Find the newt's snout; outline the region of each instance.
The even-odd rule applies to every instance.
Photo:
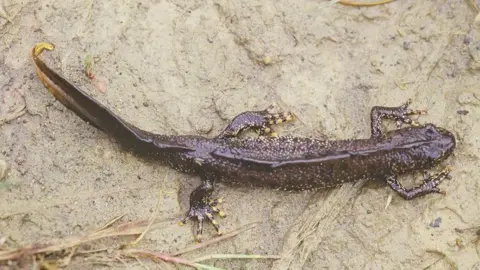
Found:
[[[445,156],[447,157],[451,155],[456,146],[456,141],[454,135],[450,132],[445,129],[437,127],[437,129],[440,135],[441,135],[441,139],[439,141],[441,146],[440,146],[443,150]]]

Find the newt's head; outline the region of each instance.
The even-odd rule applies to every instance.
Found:
[[[404,169],[428,169],[438,164],[446,159],[452,154],[456,144],[455,138],[452,133],[444,129],[431,124],[427,124],[425,125],[395,130],[391,134],[391,140],[388,142],[393,144],[393,147],[400,151],[400,158],[394,161]]]
[[[415,135],[422,143],[418,145],[420,151],[417,152],[425,161],[431,163],[436,164],[444,160],[450,156],[455,148],[456,142],[454,135],[450,132],[445,129],[436,126],[432,124],[426,124],[426,125],[414,128]]]

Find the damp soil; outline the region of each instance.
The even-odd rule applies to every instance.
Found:
[[[152,132],[168,134],[193,134],[212,137],[219,133],[233,117],[243,111],[264,109],[273,104],[280,110],[292,110],[298,117],[297,121],[278,128],[278,133],[333,139],[369,137],[369,110],[374,105],[396,106],[412,98],[412,108],[429,110],[418,122],[430,122],[454,132],[458,141],[455,155],[441,166],[453,166],[452,178],[440,184],[447,195],[431,195],[411,201],[404,201],[381,182],[362,187],[344,186],[343,191],[298,192],[219,186],[215,192],[226,200],[222,206],[228,217],[219,221],[226,232],[255,221],[259,225],[232,238],[186,255],[189,259],[210,254],[280,254],[282,260],[220,260],[205,262],[226,269],[431,269],[472,269],[480,267],[478,236],[467,229],[480,226],[480,159],[480,30],[475,23],[476,10],[464,0],[432,1],[401,0],[380,6],[357,8],[321,1],[194,0],[190,1],[51,1],[1,0],[5,11],[0,18],[0,119],[22,112],[0,126],[0,171],[4,176],[0,184],[0,250],[90,233],[116,216],[123,215],[122,223],[151,217],[160,198],[157,216],[165,221],[162,226],[148,232],[136,248],[167,253],[189,246],[193,241],[191,226],[178,227],[177,222],[188,208],[188,195],[199,183],[199,179],[138,158],[121,150],[111,138],[84,122],[57,102],[36,77],[29,54],[35,43],[45,41],[55,43],[56,49],[44,55],[52,67],[129,122]],[[309,220],[312,231],[325,228],[308,249],[294,250],[303,239],[291,235],[294,228],[322,212],[329,220]],[[83,249],[113,248],[134,238],[126,237],[93,242]],[[140,269],[160,266],[152,262],[129,260],[112,262],[113,266]],[[68,269],[85,269],[85,256],[75,256],[68,265]],[[93,60],[94,81],[84,73],[85,58]],[[421,182],[421,175],[409,175],[400,179],[406,186]],[[207,225],[203,238],[215,238],[213,227]],[[109,267],[101,264],[87,264],[100,269]],[[330,208],[324,204],[334,195]]]

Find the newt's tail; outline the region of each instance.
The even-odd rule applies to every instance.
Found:
[[[83,91],[49,68],[43,61],[40,56],[44,50],[53,50],[55,45],[48,43],[38,43],[32,50],[32,57],[36,69],[37,75],[53,96],[65,106],[71,110],[85,121],[116,138],[122,146],[130,150],[136,150],[142,152],[160,151],[165,150],[181,151],[190,150],[189,148],[175,143],[171,141],[165,136],[156,135],[142,130],[128,123],[101,104],[90,97]]]

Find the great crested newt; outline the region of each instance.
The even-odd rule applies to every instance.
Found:
[[[219,226],[213,215],[226,216],[216,205],[220,202],[211,198],[215,182],[247,186],[264,186],[288,190],[308,190],[338,186],[346,182],[353,182],[360,179],[379,179],[384,181],[403,198],[408,200],[431,193],[445,193],[437,187],[442,180],[449,176],[450,168],[426,177],[421,185],[411,188],[405,188],[397,180],[398,175],[432,168],[451,155],[456,145],[455,138],[451,132],[431,124],[420,125],[409,116],[423,113],[423,111],[408,109],[409,102],[397,107],[384,107],[376,106],[371,109],[371,137],[366,139],[334,140],[323,140],[312,138],[285,136],[277,136],[271,127],[277,124],[295,119],[295,115],[290,112],[273,114],[269,110],[244,112],[235,117],[219,135],[214,138],[198,136],[174,136],[154,134],[131,125],[47,66],[40,56],[43,50],[53,50],[54,46],[48,43],[38,43],[32,50],[32,56],[38,76],[55,98],[85,121],[114,137],[123,148],[141,156],[156,160],[181,172],[200,176],[202,183],[190,195],[190,208],[182,222],[192,219],[198,220],[195,234],[198,241],[203,231],[203,221],[209,221],[220,234]],[[381,131],[381,119],[391,119],[408,126],[385,132]],[[260,133],[259,137],[240,138],[238,134],[247,129],[253,129]]]

